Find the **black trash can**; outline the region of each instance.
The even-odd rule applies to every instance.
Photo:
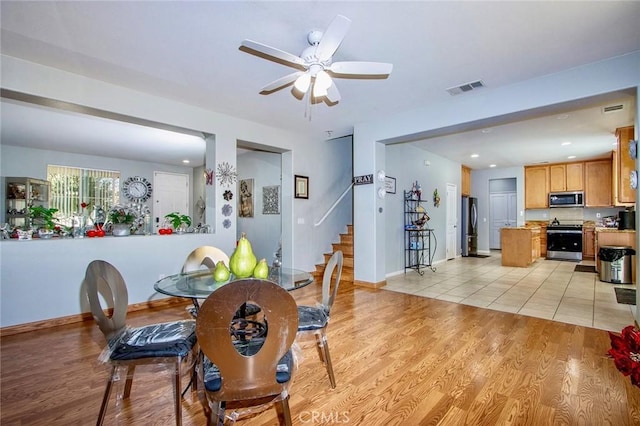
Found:
[[[633,268],[632,256],[635,255],[635,250],[628,246],[601,246],[598,253],[600,264],[599,277],[600,281],[621,284],[628,284],[632,283],[632,266]]]

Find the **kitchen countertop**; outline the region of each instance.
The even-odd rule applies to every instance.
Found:
[[[620,230],[616,228],[604,227],[600,227],[596,226],[595,228],[595,232],[617,233],[635,233],[636,231],[637,230],[630,229]]]

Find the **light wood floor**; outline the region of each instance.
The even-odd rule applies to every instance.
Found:
[[[611,345],[606,331],[394,292],[345,286],[339,292],[328,333],[338,385],[333,391],[311,340],[301,342],[303,358],[291,389],[291,408],[294,424],[412,425],[425,424],[460,425],[525,425],[640,425],[640,391],[618,372],[606,353]],[[107,375],[106,369],[96,361],[104,342],[92,321],[1,338],[1,425],[89,425],[95,423]],[[105,425],[174,425],[170,378],[162,371],[147,372],[138,369],[131,400],[117,407],[112,397]],[[135,325],[187,317],[183,306],[130,314],[129,323]],[[183,425],[204,425],[202,410],[194,394],[188,393],[183,403]],[[238,422],[242,425],[273,425],[276,411],[272,409],[252,418]],[[319,286],[294,291],[299,302],[311,303],[318,296]]]

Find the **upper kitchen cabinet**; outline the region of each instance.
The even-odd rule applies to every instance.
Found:
[[[556,164],[549,165],[550,185],[550,192],[576,191],[580,191],[584,190],[584,168],[582,162],[574,162],[576,163]]]
[[[614,154],[614,174],[613,178],[614,204],[617,206],[631,206],[635,204],[636,194],[636,190],[631,187],[631,180],[630,176],[632,171],[635,170],[635,160],[630,153],[630,141],[634,139],[634,126],[630,126],[616,129],[617,144],[617,148]]]
[[[584,163],[585,171],[585,207],[611,207],[613,203],[612,196],[612,160],[608,157],[607,159],[588,161]]]
[[[548,208],[548,195],[550,186],[549,171],[549,166],[525,166],[525,209],[533,209]]]
[[[462,196],[470,196],[471,194],[471,169],[468,167],[462,164],[461,169],[461,176]]]

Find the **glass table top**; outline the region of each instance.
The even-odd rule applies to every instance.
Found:
[[[213,270],[205,269],[195,271],[171,275],[158,280],[154,285],[154,289],[160,293],[172,296],[200,299],[205,299],[215,290],[237,279],[232,275],[228,281],[222,282],[216,282],[213,278]],[[310,273],[300,270],[289,268],[273,268],[269,267],[269,275],[267,279],[276,283],[286,290],[289,291],[301,288],[313,282],[313,277]]]

